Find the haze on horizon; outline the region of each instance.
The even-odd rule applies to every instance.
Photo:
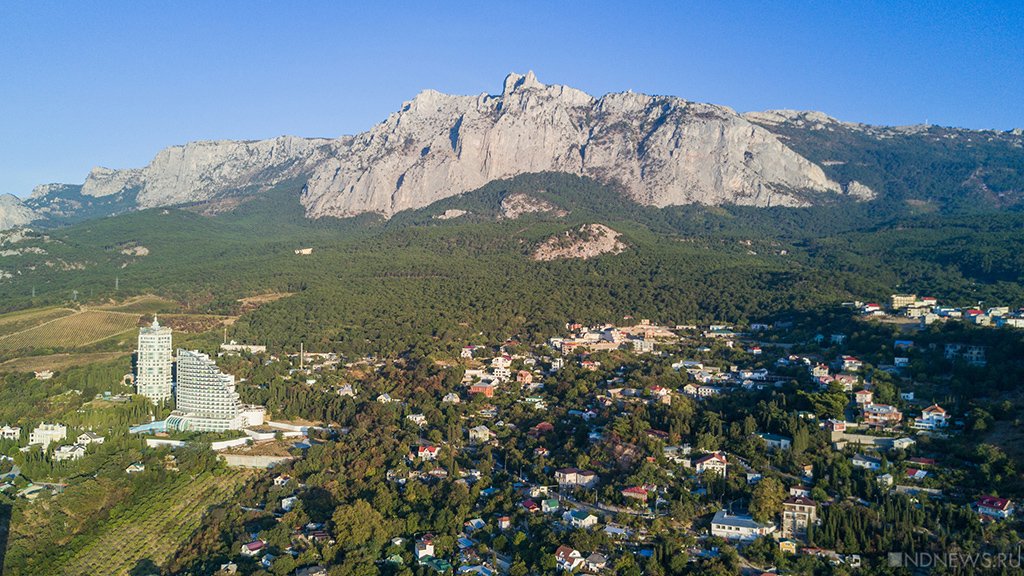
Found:
[[[195,140],[268,138],[284,134],[333,137],[365,131],[425,88],[460,94],[497,93],[507,72],[534,70],[541,82],[571,85],[595,95],[631,90],[727,105],[741,111],[785,108],[821,111],[846,121],[894,125],[923,123],[1000,130],[1024,126],[1024,3],[991,1],[971,3],[939,2],[923,5],[907,2],[798,3],[766,11],[757,3],[600,2],[578,5],[525,2],[506,9],[458,3],[443,6],[404,2],[345,5],[324,2],[274,6],[236,2],[145,5],[122,2],[68,7],[60,4],[8,3],[0,5],[0,109],[4,114],[0,142],[0,192],[26,196],[36,184],[51,182],[81,183],[92,166],[142,167],[163,147]]]

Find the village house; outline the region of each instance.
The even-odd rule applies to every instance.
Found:
[[[775,450],[787,450],[791,448],[792,443],[792,439],[788,437],[771,433],[762,433],[757,435],[765,442],[768,449]]]
[[[556,566],[559,570],[569,572],[575,571],[584,564],[584,560],[580,552],[568,546],[562,545],[555,551]]]
[[[525,384],[527,385],[532,383],[534,378],[532,373],[526,370],[519,370],[516,374],[516,382],[520,384]]]
[[[843,355],[838,357],[835,363],[837,370],[844,372],[855,372],[863,368],[863,362],[859,359],[853,356]]]
[[[266,543],[261,540],[257,540],[241,545],[241,555],[249,557],[254,557],[260,554],[266,547]]]
[[[11,440],[16,441],[20,440],[21,434],[21,428],[12,426],[5,425],[0,428],[0,440]]]
[[[979,498],[973,505],[974,510],[978,513],[992,518],[1005,519],[1014,515],[1014,505],[1009,499],[986,495]]]
[[[885,404],[871,404],[863,405],[863,418],[866,425],[876,427],[889,427],[897,425],[902,421],[902,413],[893,406]]]
[[[78,444],[66,445],[60,446],[54,451],[53,456],[54,461],[58,462],[67,461],[73,461],[82,458],[85,454],[86,450],[85,446]]]
[[[775,526],[771,524],[763,524],[756,522],[750,515],[732,515],[723,510],[719,510],[714,516],[711,523],[711,535],[732,541],[743,541],[748,542],[775,532]]]
[[[580,470],[576,468],[564,468],[555,471],[555,479],[560,487],[575,487],[594,488],[598,483],[599,479],[597,474],[588,470]]]
[[[715,452],[715,453],[704,455],[694,460],[693,467],[697,474],[701,475],[709,471],[713,471],[723,478],[726,476],[727,468],[728,463],[726,457],[723,453]]]
[[[923,410],[921,416],[915,418],[911,425],[912,428],[920,430],[937,430],[948,426],[948,415],[946,410],[935,403]]]
[[[461,403],[461,399],[460,399],[459,395],[453,392],[449,392],[442,399],[442,403],[449,404],[457,404]]]
[[[437,459],[440,449],[438,446],[430,445],[422,446],[417,447],[416,456],[420,459],[426,461],[432,461]]]
[[[427,425],[427,420],[424,414],[410,414],[406,416],[406,419],[420,427]]]
[[[573,510],[564,512],[562,519],[574,528],[583,529],[588,529],[596,526],[598,520],[597,516],[582,510]]]
[[[470,386],[469,391],[472,394],[481,394],[488,398],[494,397],[497,386],[493,381],[483,381],[482,382],[476,383]]]
[[[642,502],[646,502],[648,497],[648,490],[642,486],[634,486],[623,489],[621,492],[622,496],[626,498],[638,500]]]
[[[594,552],[585,559],[585,565],[588,570],[593,571],[599,571],[604,570],[607,566],[608,560],[602,553]]]
[[[560,507],[559,501],[555,498],[549,498],[541,500],[541,509],[543,513],[554,513],[559,511]]]
[[[862,405],[871,404],[873,400],[873,392],[869,390],[863,389],[855,392],[855,401],[858,405]]]
[[[473,428],[469,429],[469,439],[472,444],[481,444],[489,442],[492,438],[494,434],[487,426],[480,425]]]
[[[781,529],[783,538],[802,538],[806,536],[808,527],[816,522],[817,503],[805,496],[792,496],[783,501],[782,524]]]
[[[856,454],[852,458],[851,462],[853,466],[873,471],[878,470],[881,468],[882,463],[880,459],[860,454]]]
[[[418,560],[422,560],[428,557],[433,557],[435,553],[433,538],[433,534],[425,534],[419,538],[415,544],[415,555]]]

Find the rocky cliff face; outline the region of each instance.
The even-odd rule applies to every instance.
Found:
[[[2,194],[0,197],[0,230],[5,230],[26,225],[39,217],[37,213],[23,203],[16,197],[10,194]]]
[[[440,199],[477,188],[491,181],[529,172],[555,171],[587,176],[621,185],[625,193],[640,203],[659,206],[690,203],[799,206],[808,203],[801,191],[844,193],[820,168],[786,147],[774,135],[724,107],[689,102],[675,97],[658,97],[631,93],[611,94],[598,99],[569,87],[543,85],[531,74],[507,76],[501,95],[451,96],[432,91],[423,92],[381,124],[354,139],[349,147],[315,167],[301,200],[311,216],[343,216],[369,211],[390,215],[401,210],[425,206]]]
[[[499,95],[455,96],[427,90],[363,135],[334,139],[275,138],[271,140],[196,142],[164,149],[145,168],[125,170],[94,168],[81,188],[80,198],[132,198],[139,208],[202,202],[225,196],[263,190],[290,178],[306,181],[300,200],[308,217],[347,216],[373,211],[388,217],[399,211],[423,207],[441,199],[479,188],[488,182],[525,173],[549,171],[566,172],[618,184],[629,197],[643,204],[662,206],[687,203],[800,206],[810,202],[807,192],[843,194],[852,189],[863,199],[873,195],[865,186],[842,186],[826,177],[822,169],[787,147],[775,135],[725,107],[689,102],[679,98],[623,93],[596,98],[567,86],[543,85],[531,74],[509,74]],[[43,190],[38,203],[49,197]]]

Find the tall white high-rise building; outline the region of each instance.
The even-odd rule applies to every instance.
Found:
[[[167,421],[168,428],[185,431],[216,432],[262,424],[264,411],[262,407],[243,405],[235,388],[234,376],[222,373],[211,358],[206,354],[195,351],[179,349],[176,355],[177,361],[176,408]]]
[[[167,402],[172,399],[172,330],[168,327],[162,327],[155,316],[151,327],[141,327],[138,339],[136,386],[137,393],[145,396],[154,403]]]

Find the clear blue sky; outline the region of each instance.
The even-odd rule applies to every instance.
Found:
[[[841,119],[882,124],[934,124],[1003,129],[1024,126],[1024,1],[984,2],[681,2],[376,2],[46,2],[13,0],[0,3],[0,191],[26,195],[36,183],[82,182],[91,166],[143,167],[161,147],[198,139],[256,139],[279,135],[334,136],[364,131],[424,88],[464,94],[496,93],[507,72],[534,70],[542,82],[568,84],[597,95],[629,89],[727,105],[741,111],[781,108],[819,109]]]

